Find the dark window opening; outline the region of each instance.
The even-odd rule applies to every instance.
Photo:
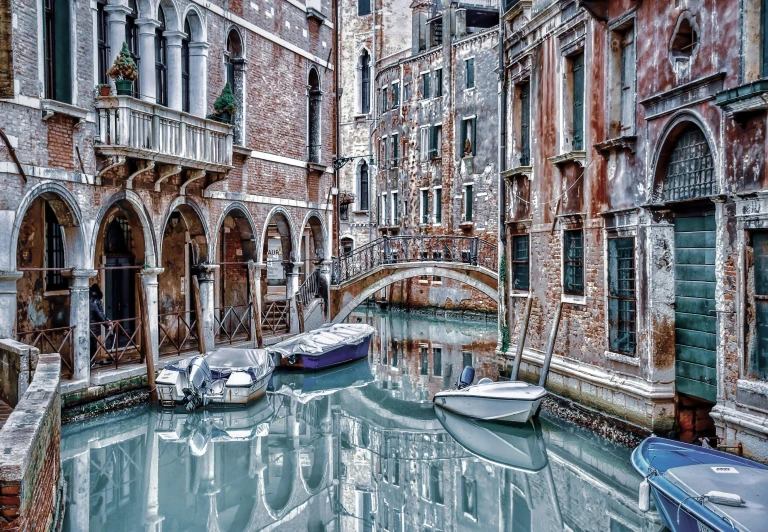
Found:
[[[520,162],[520,166],[530,166],[530,131],[531,127],[530,114],[530,84],[527,83],[520,88],[520,100],[521,108],[520,119],[521,123],[520,134],[520,143],[521,147]]]
[[[158,7],[158,17],[159,25],[156,29],[155,34],[155,59],[156,81],[156,101],[158,105],[167,106],[168,102],[167,57],[167,39],[164,35],[166,28],[166,23],[164,13],[162,7]]]
[[[433,376],[442,376],[442,348],[433,347]]]
[[[564,293],[574,295],[584,295],[583,264],[583,232],[581,229],[564,231]]]
[[[360,59],[360,69],[361,67],[360,78],[361,81],[360,90],[361,114],[368,114],[370,110],[370,56],[366,50],[364,50]]]
[[[472,353],[467,351],[463,351],[462,354],[463,367],[461,368],[468,366],[472,366],[473,360]]]
[[[584,72],[584,53],[572,57],[571,61],[573,81],[573,93],[572,97],[573,105],[573,122],[572,126],[573,134],[573,151],[584,151],[584,91],[585,87]]]
[[[636,319],[634,238],[630,237],[614,238],[608,240],[608,279],[609,289],[608,293],[609,329],[609,347],[611,351],[630,355],[635,354],[636,340]]]
[[[434,191],[434,199],[435,205],[434,203],[435,217],[435,223],[440,224],[442,221],[442,189],[437,187]]]
[[[98,84],[107,84],[109,80],[106,73],[110,66],[109,31],[109,16],[105,10],[106,2],[102,0],[97,3],[97,45],[98,67]]]
[[[698,36],[695,29],[692,25],[690,19],[686,17],[682,19],[679,23],[673,39],[670,53],[678,83],[687,82],[690,78],[690,69],[692,57],[696,51],[698,44]]]
[[[428,190],[424,188],[421,192],[421,224],[428,224],[429,220],[429,203]]]
[[[360,165],[359,200],[359,207],[361,211],[369,211],[369,174],[368,165],[365,161]]]
[[[62,226],[60,225],[54,212],[50,205],[46,202],[45,210],[46,260],[45,268],[54,269],[46,271],[46,291],[50,291],[67,289],[67,283],[62,274],[62,270],[65,266],[63,232]]]
[[[126,15],[126,43],[133,59],[137,66],[138,71],[140,63],[139,44],[139,39],[138,26],[136,22],[138,18],[138,11],[136,5],[135,0],[129,0],[129,7],[131,11]],[[140,97],[140,83],[138,77],[133,84],[133,97],[138,98]]]
[[[465,188],[465,222],[473,222],[473,186],[468,184]]]
[[[368,15],[371,14],[371,5],[370,0],[358,0],[358,16]]]
[[[420,372],[421,375],[428,375],[428,347],[421,347],[420,352],[421,357]]]
[[[443,75],[442,68],[434,70],[434,97],[443,97]]]
[[[309,119],[308,132],[308,162],[320,163],[321,157],[321,105],[322,93],[320,89],[320,84],[319,75],[316,69],[312,68],[309,74],[308,119]]]
[[[754,294],[753,298],[754,306],[754,335],[751,342],[750,370],[753,375],[761,379],[768,379],[768,232],[754,232],[751,236],[754,257],[753,268],[753,278]]]
[[[392,86],[392,88],[393,108],[398,108],[400,105],[400,87],[398,82],[394,82]]]
[[[45,0],[44,5],[44,66],[45,94],[46,98],[72,104],[71,50],[70,17],[70,2],[66,0]]]
[[[389,100],[388,91],[387,87],[384,87],[381,92],[382,96],[382,104],[381,109],[382,107],[382,112],[386,112],[389,108]]]
[[[513,289],[520,290],[529,290],[530,277],[529,256],[529,235],[513,236],[512,243],[512,269]]]
[[[715,193],[715,172],[709,144],[703,133],[697,126],[690,125],[677,139],[670,155],[664,182],[664,199],[669,201],[682,200],[710,196]]]
[[[349,219],[349,204],[345,203],[339,205],[339,212],[340,220],[344,221],[348,221]]]
[[[422,99],[430,99],[430,74],[425,72],[422,76]]]
[[[471,118],[469,119],[463,119],[461,126],[461,151],[463,157],[476,156],[476,118]]]
[[[441,157],[442,153],[442,126],[440,125],[430,126],[430,143],[429,147],[430,159],[436,159]]]
[[[189,50],[191,30],[188,20],[186,19],[184,29],[185,36],[182,40],[181,53],[181,68],[182,90],[182,111],[189,113],[190,111],[190,50]]]
[[[465,478],[467,477],[462,477],[461,493],[462,501],[462,509],[463,513],[472,517],[472,518],[477,519],[477,486],[476,481]]]
[[[466,88],[470,89],[475,87],[475,65],[474,58],[470,58],[465,61],[466,67]]]

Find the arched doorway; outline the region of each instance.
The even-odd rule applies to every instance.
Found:
[[[192,205],[183,203],[176,206],[169,214],[163,230],[161,252],[163,272],[158,276],[159,340],[160,355],[175,354],[199,349],[199,343],[197,321],[198,317],[194,309],[193,276],[198,276],[198,281],[208,282],[207,274],[202,266],[208,262],[208,232],[200,214]]]
[[[216,260],[220,267],[216,274],[216,307],[215,311],[216,327],[215,339],[217,343],[232,343],[242,341],[250,341],[254,312],[251,303],[248,269],[248,261],[257,261],[256,250],[256,240],[250,215],[241,206],[235,206],[228,211],[221,222],[217,235]]]
[[[97,361],[108,361],[110,357],[116,356],[124,362],[124,356],[141,358],[139,338],[140,323],[139,318],[137,273],[145,263],[145,243],[142,223],[133,207],[127,200],[123,199],[116,202],[108,208],[101,220],[96,237],[96,244],[94,250],[94,267],[100,272],[96,282],[100,285],[103,296],[103,305],[106,316],[115,323],[112,335],[107,334],[106,325],[91,328],[92,333],[98,335],[99,340],[91,339],[91,355]]]
[[[717,401],[717,322],[715,298],[716,282],[715,264],[717,231],[715,204],[712,199],[718,192],[716,166],[711,144],[701,125],[684,117],[671,126],[659,152],[655,176],[654,196],[665,212],[660,215],[668,224],[653,229],[659,233],[652,245],[659,245],[659,235],[672,252],[674,279],[662,279],[659,272],[653,275],[650,281],[673,291],[674,305],[669,311],[674,314],[674,345],[654,345],[654,353],[661,361],[665,356],[674,361],[676,401],[676,416],[678,437],[685,441],[695,441],[702,437],[714,436],[714,424],[708,413]]]
[[[21,219],[16,222],[12,238],[16,246],[15,268],[22,274],[16,285],[16,301],[15,332],[18,340],[38,348],[41,353],[60,352],[62,359],[62,373],[66,378],[75,374],[75,335],[71,304],[70,281],[74,267],[83,265],[74,263],[78,259],[83,260],[84,251],[79,216],[73,198],[67,197],[68,191],[57,192],[47,189],[35,197],[20,211]]]
[[[318,268],[325,258],[325,229],[320,218],[316,213],[312,213],[307,218],[302,231],[300,255],[302,263],[301,283],[314,271]]]
[[[291,288],[289,278],[297,267],[294,263],[296,258],[293,249],[293,231],[288,214],[281,209],[272,213],[268,218],[262,242],[262,255],[267,267],[263,274],[262,293],[265,300],[285,299],[290,297],[294,294],[288,292]]]

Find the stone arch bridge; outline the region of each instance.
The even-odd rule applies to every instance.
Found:
[[[330,300],[330,314],[333,323],[340,323],[359,305],[380,290],[398,281],[421,276],[439,276],[457,281],[482,292],[498,302],[498,279],[497,246],[478,237],[430,235],[407,235],[392,237],[382,237],[358,248],[349,254],[334,259]]]

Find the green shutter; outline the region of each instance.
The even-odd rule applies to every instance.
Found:
[[[425,99],[429,99],[430,97],[430,77],[429,73],[425,73],[423,76],[423,91],[422,98]]]
[[[573,151],[584,151],[584,55],[580,54],[572,58],[573,86]]]
[[[54,7],[54,36],[55,88],[55,96],[56,100],[66,103],[72,103],[71,45],[70,22],[70,4],[69,0],[55,0]]]
[[[442,189],[435,189],[435,223],[442,223]]]
[[[459,153],[461,157],[464,157],[464,148],[466,143],[467,137],[467,127],[468,121],[463,119],[461,123],[460,136]]]
[[[474,58],[466,59],[466,78],[467,88],[472,88],[475,86],[474,75]]]
[[[762,67],[762,77],[768,76],[768,0],[763,0],[762,5],[761,22],[762,20],[761,29]]]
[[[471,119],[472,136],[471,141],[472,153],[473,157],[477,153],[476,148],[476,132],[477,126],[476,128],[477,121],[476,123],[476,118]]]
[[[715,271],[714,260],[716,227],[714,216],[693,217],[675,219],[675,320],[676,388],[678,392],[715,402],[717,392],[716,377],[717,317],[715,311]]]
[[[527,83],[522,86],[520,91],[521,109],[521,137],[520,141],[521,149],[520,164],[523,166],[530,166],[530,83]]]

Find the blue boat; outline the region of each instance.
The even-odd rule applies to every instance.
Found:
[[[648,490],[665,525],[673,532],[755,532],[768,530],[768,466],[734,455],[711,449],[652,436],[643,441],[632,453],[632,465],[646,480],[640,485],[640,510],[648,510]]]

